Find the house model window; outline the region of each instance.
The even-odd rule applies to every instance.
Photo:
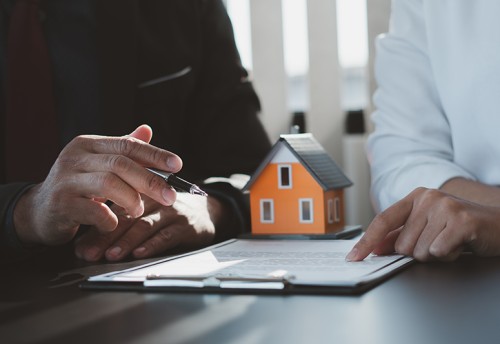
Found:
[[[340,200],[337,196],[335,199],[329,199],[328,202],[328,223],[332,224],[340,222]]]
[[[286,165],[280,164],[278,170],[278,184],[280,189],[291,189],[292,187],[292,177],[291,172],[292,174],[292,169],[291,165]]]
[[[262,223],[274,223],[274,203],[272,199],[262,199],[260,203],[261,224]]]
[[[328,223],[330,224],[334,223],[334,212],[333,203],[333,199],[329,199],[328,202],[328,207],[327,211],[328,217]]]
[[[311,199],[299,199],[299,209],[300,223],[313,223],[313,200]]]
[[[340,223],[340,200],[337,196],[334,200],[334,222],[338,223],[339,221]]]

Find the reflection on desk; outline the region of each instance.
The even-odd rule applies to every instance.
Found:
[[[98,292],[81,291],[77,284],[88,276],[142,264],[146,261],[115,264],[84,264],[75,260],[45,262],[38,260],[4,268],[0,298],[0,337],[2,343],[24,342],[51,343],[282,343],[328,342],[351,343],[472,343],[478,342],[500,343],[500,334],[497,323],[500,318],[500,258],[480,258],[464,255],[455,263],[415,264],[361,296],[262,296],[242,295],[234,296],[170,293]]]

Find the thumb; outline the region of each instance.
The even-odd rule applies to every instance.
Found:
[[[145,124],[143,124],[135,129],[129,136],[136,138],[147,143],[151,141],[153,133],[151,127]]]

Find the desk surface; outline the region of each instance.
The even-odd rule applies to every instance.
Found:
[[[21,270],[15,273],[4,268],[0,289],[0,342],[5,343],[254,343],[403,343],[500,343],[500,258],[480,258],[464,255],[455,263],[415,264],[360,296],[283,296],[172,294],[121,292],[93,292],[80,290],[77,285],[84,277],[130,266],[131,263],[87,265],[71,262],[52,264],[53,269],[46,269],[47,262],[36,261],[16,267]],[[7,278],[12,278],[14,282],[7,282]]]

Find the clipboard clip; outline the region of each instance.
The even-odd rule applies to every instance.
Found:
[[[144,287],[185,287],[200,288],[245,289],[285,289],[295,277],[282,270],[279,270],[270,274],[264,276],[238,275],[229,274],[225,275],[199,276],[178,276],[156,275],[148,275],[144,283]]]

